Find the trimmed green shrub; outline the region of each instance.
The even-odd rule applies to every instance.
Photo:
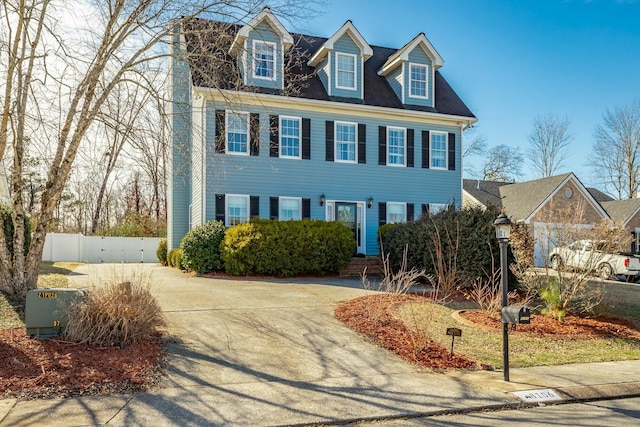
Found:
[[[427,273],[435,273],[434,263],[435,251],[434,239],[439,233],[443,254],[449,253],[456,240],[459,239],[456,262],[457,268],[463,282],[478,277],[486,277],[491,274],[493,260],[495,268],[499,268],[499,248],[493,224],[500,212],[497,208],[490,207],[485,210],[478,208],[466,208],[461,210],[447,209],[431,217],[422,218],[418,221],[411,223],[397,224],[392,228],[381,234],[384,251],[389,255],[390,262],[392,269],[397,270],[401,265],[404,248],[408,244],[408,268],[425,269]],[[515,279],[512,275],[510,283],[515,283]]]
[[[180,244],[183,266],[188,270],[201,274],[222,269],[222,263],[220,255],[220,245],[224,237],[225,231],[225,227],[223,223],[219,221],[209,221],[203,225],[193,228],[184,237]]]
[[[355,242],[352,231],[340,223],[317,220],[282,221],[275,220],[255,219],[249,222],[228,229],[221,246],[221,252],[226,272],[236,275],[262,274],[286,277],[303,274],[324,274],[338,271],[349,263],[355,251]]]
[[[167,262],[168,266],[180,269],[183,269],[182,260],[182,254],[180,249],[178,248],[174,248],[169,251],[167,257]]]
[[[159,243],[156,253],[158,260],[161,265],[166,266],[167,264],[167,254],[168,248],[166,239],[162,239]]]
[[[14,228],[12,216],[13,210],[13,206],[6,203],[0,203],[0,213],[3,221],[5,238],[7,247],[12,257],[14,253],[13,246],[14,242],[13,241]],[[29,217],[25,212],[24,221],[24,254],[27,255],[31,241],[31,222]]]

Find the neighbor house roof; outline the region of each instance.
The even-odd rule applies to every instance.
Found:
[[[635,199],[615,200],[606,201],[601,203],[602,207],[607,211],[612,220],[618,223],[622,223],[624,225],[640,211],[640,199],[634,198]]]
[[[513,219],[517,221],[527,219],[542,206],[545,201],[555,192],[557,188],[570,178],[574,174],[570,173],[509,185],[500,187],[500,193],[502,197],[502,203],[506,213]]]
[[[476,119],[473,114],[451,87],[439,71],[435,71],[435,107],[403,104],[384,77],[377,74],[389,58],[397,53],[397,49],[371,46],[372,55],[364,64],[364,98],[346,98],[329,96],[320,79],[315,73],[315,69],[307,64],[312,55],[320,49],[328,40],[327,38],[291,33],[295,45],[285,53],[285,59],[295,51],[303,57],[300,66],[291,69],[292,76],[299,75],[311,76],[302,86],[299,92],[287,94],[289,96],[310,99],[359,104],[399,109],[420,111],[465,117]],[[236,62],[228,53],[236,34],[241,27],[237,25],[194,18],[189,18],[183,22],[193,85],[201,87],[216,87],[221,89],[238,90],[257,93],[277,94],[284,95],[282,90],[257,87],[242,87],[238,79],[231,77],[232,72],[238,73]],[[230,69],[221,71],[216,67],[212,67],[209,61],[222,58]]]
[[[600,203],[608,201],[612,201],[616,199],[603,192],[595,188],[589,187],[588,186],[587,190],[593,197],[594,199]]]
[[[477,202],[484,206],[492,206],[500,208],[502,207],[502,199],[500,193],[500,187],[511,184],[507,182],[490,181],[469,179],[463,179],[463,190]]]

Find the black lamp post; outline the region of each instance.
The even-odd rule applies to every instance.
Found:
[[[499,241],[501,266],[502,309],[508,305],[508,267],[507,252],[510,236],[511,222],[507,216],[502,212],[494,222],[494,224],[496,231],[496,236]],[[503,361],[504,381],[509,381],[509,366],[508,343],[508,326],[503,317],[502,321],[503,325]]]

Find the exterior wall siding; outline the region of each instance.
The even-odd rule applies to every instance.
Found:
[[[409,53],[409,59],[408,63],[404,64],[405,70],[404,76],[405,100],[405,104],[421,105],[426,106],[433,107],[433,73],[432,62],[422,48],[417,47]],[[410,71],[409,73],[410,63],[428,65],[427,82],[428,99],[411,97],[410,94]]]
[[[544,207],[533,216],[531,222],[547,222],[551,223],[562,222],[567,222],[567,219],[571,219],[575,224],[598,224],[603,218],[602,214],[595,209],[588,201],[582,192],[578,191],[575,184],[569,181],[555,193],[545,207]],[[571,188],[573,194],[571,198],[566,198],[564,192],[567,187]],[[558,217],[567,217],[561,219]]]
[[[192,125],[193,129],[192,138],[191,163],[191,189],[192,193],[190,211],[190,222],[189,227],[192,228],[203,224],[203,196],[204,184],[203,147],[203,129],[204,121],[203,108],[194,105],[192,112]]]
[[[206,151],[206,181],[207,220],[215,219],[214,194],[240,194],[259,196],[260,216],[269,218],[269,197],[284,196],[311,198],[311,218],[324,220],[326,216],[325,207],[319,206],[319,197],[323,193],[329,201],[353,201],[365,202],[370,196],[374,198],[374,206],[366,211],[367,254],[377,254],[378,202],[399,202],[414,203],[416,218],[421,213],[421,204],[432,203],[461,203],[460,138],[460,127],[390,120],[381,121],[353,115],[335,115],[301,110],[296,108],[273,110],[261,105],[237,108],[254,113],[260,113],[260,156],[237,156]],[[283,159],[269,156],[269,114],[300,116],[311,119],[311,160]],[[366,125],[366,164],[326,161],[325,120],[357,122]],[[378,126],[398,126],[414,129],[414,167],[392,167],[378,164]],[[456,170],[433,170],[421,168],[421,130],[439,130],[456,134]],[[206,145],[211,145],[215,138],[215,125],[211,125],[207,118],[206,133]],[[210,119],[216,107],[215,103],[208,101],[206,117]]]
[[[403,72],[403,67],[399,66],[396,70],[391,73],[387,79],[388,82],[398,98],[403,102],[403,87],[402,80]]]
[[[189,68],[186,62],[180,60],[181,46],[180,37],[176,28],[173,37],[173,58],[170,68],[170,81],[173,100],[169,108],[171,128],[170,133],[170,144],[168,164],[169,172],[167,202],[168,233],[167,237],[168,247],[173,248],[179,246],[181,240],[188,230],[189,216],[189,205],[191,198],[191,110],[190,106],[191,98],[191,84]]]
[[[275,33],[269,24],[263,22],[256,26],[254,30],[250,32],[247,42],[246,49],[247,47],[246,73],[245,80],[248,85],[253,86],[257,86],[269,88],[283,88],[283,66],[282,59],[283,51],[282,44],[279,35]],[[256,78],[253,77],[253,47],[254,41],[259,41],[275,43],[275,62],[274,66],[275,72],[275,80]]]
[[[354,98],[363,98],[362,85],[362,55],[360,49],[346,33],[340,39],[335,42],[333,51],[331,52],[332,58],[331,73],[332,95],[334,96]],[[355,83],[355,90],[341,89],[337,87],[336,57],[336,53],[343,53],[356,55],[355,66],[356,70]]]
[[[329,54],[316,68],[317,74],[324,87],[326,92],[330,95],[329,78]]]

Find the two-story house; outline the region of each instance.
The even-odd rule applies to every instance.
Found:
[[[353,231],[359,254],[378,255],[377,229],[384,223],[411,221],[424,214],[462,200],[462,139],[464,130],[477,120],[442,76],[443,59],[422,32],[400,49],[371,46],[349,20],[329,38],[289,33],[267,7],[243,26],[198,19],[187,19],[176,25],[172,42],[171,83],[171,142],[168,190],[168,245],[175,248],[189,229],[216,218],[230,227],[256,217],[285,220],[307,218],[341,222]]]

